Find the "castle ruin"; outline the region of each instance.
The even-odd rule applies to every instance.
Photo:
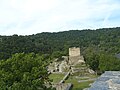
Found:
[[[69,48],[69,64],[72,65],[76,65],[78,63],[85,63],[83,56],[81,56],[80,52],[80,48],[72,47],[74,48]]]
[[[76,56],[80,56],[80,48],[72,47],[73,48],[69,48],[69,56],[74,56],[72,57]]]
[[[86,66],[84,59],[80,52],[80,48],[72,47],[73,48],[69,48],[69,56],[62,56],[62,59],[58,58],[55,59],[48,67],[49,74],[50,73],[65,74],[64,78],[61,80],[60,81],[60,82],[56,84],[55,82],[54,84],[54,88],[55,86],[56,90],[71,90],[69,89],[73,86],[72,85],[71,83],[64,83],[66,79],[67,78],[71,75],[76,75],[81,77],[82,76],[93,74],[94,74],[94,72]]]
[[[83,57],[80,53],[80,48],[72,47],[73,48],[69,48],[69,56],[63,56],[61,57],[65,59],[61,60],[58,61],[56,59],[53,63],[52,62],[48,69],[49,72],[62,72],[60,73],[69,71],[70,67],[71,68],[73,72],[79,72],[80,69],[80,71],[82,70],[78,67],[79,68],[74,68],[74,66],[78,65],[79,67],[79,64],[81,68],[81,65],[85,65],[85,62]]]

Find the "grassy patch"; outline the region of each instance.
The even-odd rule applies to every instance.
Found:
[[[50,74],[49,77],[52,81],[53,79],[53,83],[58,83],[62,80],[65,75],[63,74]]]
[[[67,83],[72,83],[73,85],[73,89],[71,90],[83,90],[85,88],[91,87],[88,85],[94,82],[93,80],[84,82],[77,82],[83,78],[79,79],[74,77],[76,76],[71,76],[64,82]],[[94,75],[93,77],[95,77]],[[87,80],[87,79],[86,78],[86,80]]]
[[[83,90],[85,88],[91,87],[88,85],[94,82],[94,80],[82,82],[77,82],[80,80],[87,80],[88,79],[88,80],[93,78],[97,78],[99,76],[93,75],[88,75],[82,78],[83,77],[77,77],[76,79],[76,75],[75,75],[68,77],[68,79],[64,82],[67,83],[72,83],[73,85],[73,86],[72,90]],[[65,75],[63,74],[50,74],[49,78],[53,80],[53,83],[58,83],[62,80]],[[89,78],[87,78],[88,76]]]
[[[87,81],[87,82],[75,83],[73,83],[73,89],[71,90],[83,90],[85,88],[91,87],[88,85],[92,83],[95,81]]]

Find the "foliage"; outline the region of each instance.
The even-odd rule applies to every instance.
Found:
[[[119,71],[120,69],[120,59],[116,58],[115,55],[110,54],[112,53],[100,52],[96,52],[96,53],[92,51],[93,52],[87,52],[86,56],[85,57],[86,62],[93,70],[98,72],[99,73],[103,73],[105,71]]]
[[[65,75],[63,74],[59,74],[61,73],[57,74],[51,74],[50,73],[49,78],[54,81],[51,82],[55,83],[58,83],[63,79]]]
[[[120,64],[118,59],[114,57],[114,55],[120,53],[120,27],[115,27],[117,28],[106,28],[94,30],[74,30],[61,32],[55,33],[49,33],[45,32],[43,33],[39,33],[35,35],[21,36],[16,35],[10,36],[0,36],[0,60],[5,59],[7,59],[12,56],[12,54],[25,52],[23,53],[29,53],[33,52],[36,54],[50,54],[51,56],[51,58],[63,56],[61,55],[68,55],[68,48],[71,47],[80,47],[81,49],[81,51],[85,58],[86,62],[93,70],[98,71],[112,70],[119,70],[119,66]],[[110,62],[107,62],[108,61]]]
[[[46,68],[47,64],[47,60],[49,60],[49,58],[45,56],[40,56],[33,53],[28,54],[22,53],[17,53],[10,58],[6,60],[1,60],[0,63],[0,90],[51,90],[51,87]],[[45,84],[49,84],[49,88],[47,88]]]

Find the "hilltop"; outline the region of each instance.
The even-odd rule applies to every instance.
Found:
[[[120,52],[120,28],[118,27],[116,28],[106,28],[94,30],[73,30],[61,32],[51,33],[46,32],[35,34],[36,35],[20,36],[16,35],[16,34],[12,36],[0,36],[0,59],[6,59],[10,57],[11,57],[11,55],[16,53],[20,53],[24,52],[25,53],[29,53],[33,52],[37,54],[38,53],[42,55],[43,54],[48,54],[52,56],[50,57],[58,57],[66,55],[68,55],[68,48],[71,47],[80,47],[83,55],[85,57],[86,63],[88,63],[93,70],[98,70],[102,71],[109,70],[118,70],[119,65],[115,68],[113,64],[119,63],[119,59],[118,61],[116,57],[114,57],[115,54],[119,54]],[[106,62],[108,60],[108,58],[110,63]],[[114,67],[114,69],[112,68],[110,67]],[[103,64],[101,64],[102,62]],[[104,63],[105,65],[103,65]],[[106,65],[106,67],[104,66]],[[113,60],[110,60],[111,59]]]
[[[77,57],[81,60],[86,62],[82,65],[73,66],[73,65],[70,66],[71,70],[75,70],[71,72],[73,73],[76,70],[80,71],[79,70],[84,68],[84,70],[89,70],[89,69],[93,70],[97,74],[101,74],[105,72],[103,71],[119,71],[120,69],[120,59],[118,56],[120,53],[120,29],[119,27],[115,28],[108,28],[93,30],[73,30],[61,32],[53,33],[43,32],[45,33],[40,33],[33,35],[28,35],[24,36],[15,34],[12,36],[0,36],[0,84],[1,82],[0,88],[3,89],[9,89],[7,90],[16,89],[22,89],[20,90],[33,89],[38,90],[41,88],[45,90],[52,90],[55,88],[52,88],[50,82],[49,78],[52,78],[54,82],[55,80],[59,81],[57,73],[49,76],[49,74],[47,70],[47,66],[51,63],[55,64],[54,60],[57,58],[59,60],[64,60],[61,58],[69,58],[67,61],[59,63],[58,62],[59,66],[64,66],[63,64],[70,65],[68,64],[72,63],[71,58],[73,58],[69,56],[69,51],[68,53],[69,48],[73,47],[80,48],[80,57]],[[79,77],[73,76],[72,75],[64,82],[69,83],[73,82],[74,88],[84,88],[89,86],[89,83],[93,82],[93,79],[97,77],[93,75],[88,77],[83,78]],[[83,81],[80,86],[78,81],[84,79]],[[64,74],[60,74],[59,77],[63,78]],[[70,62],[67,64],[65,63],[68,61]],[[58,71],[61,71],[60,67]],[[80,73],[79,75],[85,75]],[[70,73],[68,72],[67,76]],[[77,61],[74,62],[77,63]],[[87,78],[87,83],[86,81]]]

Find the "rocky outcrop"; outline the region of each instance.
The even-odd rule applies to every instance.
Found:
[[[120,90],[120,71],[107,71],[99,77],[92,85],[89,89],[86,90]]]

